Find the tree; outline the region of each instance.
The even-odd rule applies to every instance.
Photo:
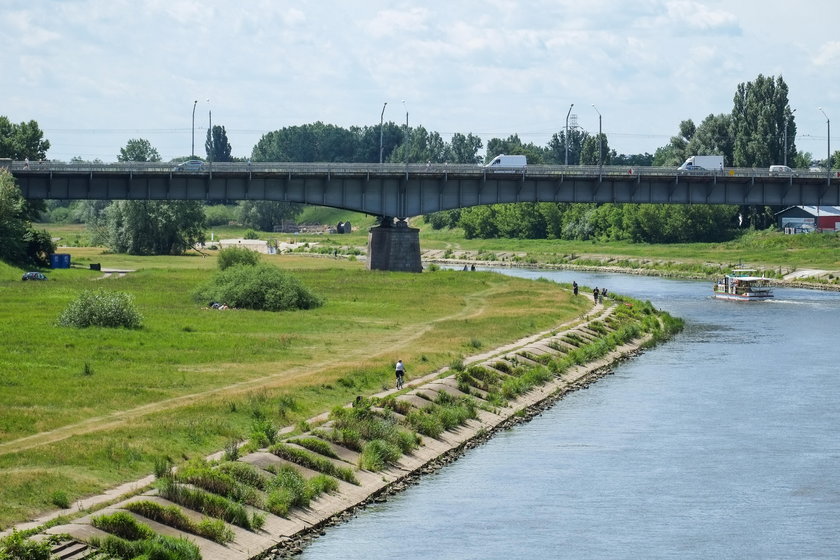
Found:
[[[654,158],[654,165],[661,166],[676,167],[683,163],[690,154],[688,150],[689,143],[694,136],[696,131],[696,127],[693,120],[689,119],[681,122],[679,126],[679,131],[677,135],[671,137],[668,145],[657,149]]]
[[[226,135],[225,127],[216,125],[212,127],[212,139],[211,136],[211,130],[207,130],[207,138],[205,142],[205,148],[208,161],[217,162],[228,162],[232,161],[231,153],[232,149]]]
[[[459,133],[454,133],[450,145],[450,151],[452,162],[455,163],[476,164],[481,162],[481,158],[477,153],[483,146],[481,138],[470,133],[466,135]]]
[[[147,139],[129,139],[125,147],[120,149],[120,153],[117,157],[118,161],[123,162],[157,162],[161,161],[160,155]]]
[[[611,165],[611,151],[609,150],[608,141],[606,135],[602,133],[603,134],[592,136],[587,135],[584,139],[581,147],[580,164],[585,165],[597,165],[601,163],[605,165]],[[599,147],[601,151],[601,157],[599,160]]]
[[[246,200],[241,203],[240,210],[240,221],[244,226],[258,229],[262,231],[273,231],[275,226],[280,226],[285,220],[294,220],[302,211],[303,207],[299,204],[277,201],[258,201]]]
[[[529,164],[541,164],[545,162],[545,150],[531,143],[524,145],[518,135],[514,134],[505,139],[493,138],[488,141],[486,153],[486,162],[488,162],[497,155],[503,154],[510,155],[525,155]]]
[[[0,158],[10,158],[16,160],[22,160],[26,159],[39,160],[46,158],[46,153],[50,146],[50,142],[43,139],[43,133],[39,128],[37,122],[32,120],[18,124],[11,123],[6,116],[0,116]]]
[[[568,141],[568,165],[579,165],[581,162],[581,153],[584,142],[589,136],[587,132],[575,127],[568,129],[568,139],[566,135],[566,130],[561,131],[552,135],[547,147],[547,154],[546,159],[547,163],[562,165],[566,164],[566,145]],[[597,147],[595,152],[597,155]]]
[[[0,170],[0,260],[19,265],[33,264],[39,266],[45,266],[49,264],[49,255],[54,252],[55,248],[50,236],[46,231],[37,231],[32,228],[32,221],[37,218],[44,206],[42,202],[30,202],[24,199],[11,174],[4,170]]]
[[[724,155],[724,165],[730,165],[733,161],[733,141],[731,133],[731,115],[724,114],[714,115],[709,114],[703,121],[689,140],[685,150],[685,156],[696,155]]]
[[[764,167],[787,160],[792,162],[796,152],[794,143],[796,128],[788,101],[788,87],[782,78],[766,77],[760,74],[755,81],[739,84],[736,89],[732,113],[733,158],[732,165],[739,167]],[[786,128],[788,139],[787,145],[788,149],[787,158],[784,153],[784,138]]]
[[[141,255],[179,255],[205,240],[205,218],[203,204],[199,201],[173,201],[125,200],[112,203],[105,211],[107,243],[113,252]]]

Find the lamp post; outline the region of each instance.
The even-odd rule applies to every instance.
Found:
[[[823,115],[826,119],[827,129],[827,158],[826,165],[829,177],[830,179],[831,165],[830,138],[830,120],[827,116],[822,107],[818,107],[818,109]]]
[[[784,145],[783,164],[787,166],[788,142],[788,123],[789,119],[787,115],[785,115],[784,132]],[[795,113],[796,109],[791,110],[791,118],[793,113]]]
[[[406,122],[405,127],[406,125],[405,142],[405,159],[406,167],[408,164],[408,160],[409,156],[408,152],[409,144],[408,146],[409,134],[409,120],[408,122],[409,115],[407,107],[405,100],[402,100],[402,105],[403,103],[406,113]]]
[[[381,112],[380,125],[380,144],[379,159],[379,163],[382,164],[383,162],[383,134],[384,112],[386,105],[387,107],[387,102],[384,102],[383,107]]]
[[[565,165],[569,165],[568,164],[569,138],[568,127],[569,116],[574,105],[572,102],[566,116],[565,123],[565,136],[564,140],[565,148]]]
[[[598,160],[599,169],[602,165],[602,117],[596,106],[592,104],[593,109],[595,110],[598,115],[599,119],[599,126],[598,145],[599,149]]]
[[[195,153],[194,146],[195,124],[195,111],[197,103],[197,100],[195,100],[192,112],[192,136],[191,153],[191,157],[194,157]]]

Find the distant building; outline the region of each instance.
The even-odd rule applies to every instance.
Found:
[[[792,206],[780,211],[775,214],[779,229],[787,233],[808,233],[816,230],[825,231],[840,231],[840,207],[834,206]]]

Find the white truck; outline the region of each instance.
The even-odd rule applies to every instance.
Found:
[[[526,155],[510,155],[500,154],[483,167],[492,170],[509,170],[524,169],[527,164]]]
[[[723,171],[723,155],[695,155],[687,158],[685,162],[677,168],[680,171]]]

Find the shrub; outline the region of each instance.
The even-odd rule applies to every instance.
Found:
[[[128,513],[124,512],[116,512],[112,514],[96,516],[91,519],[91,524],[97,528],[127,540],[133,541],[152,538],[156,533],[147,525],[138,521]]]
[[[0,559],[5,560],[49,560],[51,557],[51,548],[48,542],[37,542],[26,538],[25,534],[14,529],[13,528],[12,533],[0,539]]]
[[[90,543],[102,549],[109,556],[127,560],[134,559],[173,560],[202,560],[198,547],[193,543],[183,538],[174,538],[155,534],[153,538],[136,541],[130,541],[113,536],[109,536],[104,539],[93,538]]]
[[[58,326],[84,328],[92,326],[116,328],[122,327],[132,329],[141,327],[142,316],[135,308],[133,298],[129,293],[99,289],[100,290],[82,292],[77,299],[69,304],[58,318]]]
[[[233,541],[235,537],[234,532],[220,519],[203,518],[200,522],[195,523],[179,508],[173,505],[165,506],[155,502],[145,500],[126,504],[124,508],[139,515],[177,529],[210,539],[221,544]]]
[[[57,508],[66,509],[70,507],[70,500],[66,492],[59,490],[57,490],[51,493],[50,500]]]
[[[259,253],[242,247],[229,247],[221,250],[218,254],[217,266],[220,271],[236,266],[243,265],[254,266],[260,263],[261,259]]]
[[[194,292],[194,296],[197,301],[215,301],[224,302],[230,307],[270,311],[280,311],[315,308],[323,304],[323,300],[314,294],[294,277],[269,264],[262,263],[254,266],[236,265],[216,273],[212,281]]]
[[[240,504],[221,496],[199,489],[189,488],[175,483],[167,479],[161,479],[159,488],[161,497],[190,509],[198,511],[207,515],[221,519],[246,529],[252,529],[251,521],[245,508]]]
[[[241,483],[263,490],[265,489],[268,482],[266,475],[262,474],[257,468],[250,464],[237,461],[225,462],[218,466],[219,470],[229,475]]]
[[[337,459],[338,455],[333,450],[331,446],[324,440],[314,437],[307,437],[305,438],[301,438],[290,440],[290,442],[301,446],[314,452],[324,456]]]
[[[201,459],[186,464],[175,473],[175,480],[188,483],[213,493],[230,499],[236,502],[250,504],[258,507],[262,505],[261,500],[255,489],[250,486],[240,483],[231,475],[221,470],[212,467]]]
[[[358,481],[350,468],[338,466],[333,463],[328,459],[315,454],[307,450],[294,448],[281,442],[269,448],[269,451],[277,456],[304,467],[312,469],[335,477],[350,483],[358,485]]]
[[[402,454],[401,450],[395,445],[383,440],[378,439],[367,442],[360,457],[360,468],[372,471],[379,471],[396,462]]]

